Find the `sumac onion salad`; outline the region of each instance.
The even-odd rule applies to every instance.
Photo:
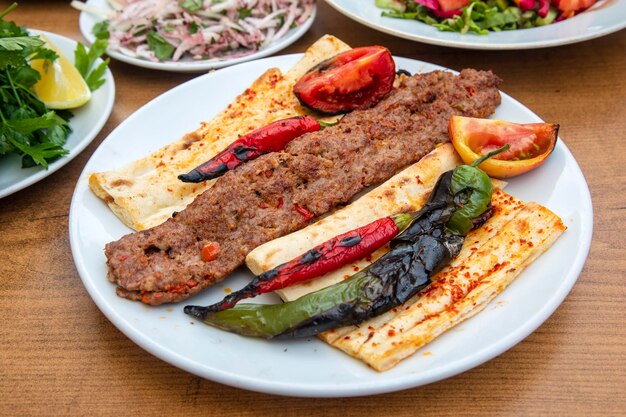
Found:
[[[73,7],[106,19],[94,26],[93,32],[98,38],[109,37],[110,49],[132,57],[153,61],[206,60],[212,59],[219,60],[249,55],[284,37],[290,29],[303,23],[312,15],[316,0],[112,0],[108,1],[114,10],[101,10],[77,1],[72,2]]]

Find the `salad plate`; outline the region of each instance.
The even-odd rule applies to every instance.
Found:
[[[74,115],[70,120],[72,131],[68,136],[67,141],[64,147],[70,153],[49,164],[47,169],[39,166],[27,168],[21,168],[21,158],[16,153],[0,157],[0,198],[4,197],[31,185],[49,176],[68,163],[87,147],[100,131],[106,122],[112,110],[115,97],[115,85],[111,71],[107,69],[104,76],[105,82],[100,88],[93,93],[90,101],[79,108],[71,110]],[[29,29],[30,34],[43,34],[66,55],[70,61],[74,62],[74,52],[77,42],[66,37],[48,32]],[[102,61],[98,58],[96,65]]]
[[[242,267],[225,280],[183,303],[153,307],[118,297],[115,293],[115,285],[107,280],[107,268],[103,248],[105,244],[131,232],[88,187],[88,179],[91,172],[108,170],[135,160],[197,128],[203,120],[208,120],[220,111],[267,69],[277,67],[286,72],[302,55],[298,54],[263,59],[234,66],[198,77],[167,92],[149,103],[129,117],[106,138],[87,163],[75,189],[70,209],[69,232],[73,257],[82,281],[95,303],[110,321],[143,349],[173,365],[210,380],[245,389],[281,395],[319,397],[357,396],[395,391],[423,385],[452,376],[474,367],[502,353],[529,335],[555,311],[573,286],[583,266],[590,247],[593,219],[591,200],[586,182],[576,161],[563,141],[559,140],[553,154],[542,166],[523,176],[511,179],[506,191],[519,199],[541,203],[561,217],[568,229],[551,248],[531,265],[481,313],[450,330],[389,371],[379,373],[315,338],[271,341],[243,337],[203,325],[183,313],[184,304],[207,305],[219,301],[229,290],[242,288],[253,276]],[[522,123],[542,121],[533,112],[507,95],[502,93],[502,102],[492,117]],[[396,65],[414,73],[444,68],[424,62],[396,57]],[[267,294],[254,300],[261,302],[279,302],[276,296]],[[206,102],[207,95],[216,98]]]
[[[417,20],[408,20],[381,16],[382,9],[375,7],[375,0],[326,0],[329,5],[348,17],[366,26],[394,36],[425,43],[436,45],[469,49],[496,50],[543,48],[581,42],[610,34],[626,27],[626,2],[615,0],[602,0],[587,10],[569,19],[549,25],[534,28],[491,32],[486,35],[478,35],[471,33],[444,32]]]
[[[117,60],[133,65],[150,69],[178,72],[201,72],[225,67],[269,56],[289,46],[303,36],[314,22],[318,7],[314,5],[310,17],[302,24],[289,30],[284,37],[270,43],[266,46],[251,54],[239,57],[221,59],[193,60],[184,58],[179,61],[155,62],[146,59],[134,57],[112,50],[107,50],[107,55]],[[89,43],[93,43],[97,39],[92,31],[94,25],[102,21],[103,19],[87,12],[82,11],[79,18],[79,26],[82,34]],[[86,6],[104,10],[113,10],[106,0],[87,0]]]

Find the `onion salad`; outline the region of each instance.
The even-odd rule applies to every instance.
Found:
[[[155,62],[187,60],[225,60],[249,55],[284,37],[290,29],[303,23],[313,14],[316,0],[107,0],[112,8],[108,10],[99,9],[78,1],[72,1],[72,7],[105,19],[94,26],[93,31],[97,38],[109,38],[109,50],[117,51],[134,58],[140,58]]]

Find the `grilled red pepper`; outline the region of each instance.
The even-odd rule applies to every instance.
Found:
[[[292,140],[308,132],[318,131],[321,127],[318,121],[308,116],[298,116],[290,118],[279,120],[241,137],[213,158],[197,167],[188,173],[177,176],[181,181],[195,183],[219,177],[243,163],[254,159],[266,153],[280,151]]]
[[[360,259],[386,244],[408,225],[416,214],[399,214],[394,216],[383,218],[361,227],[337,236],[319,245],[300,256],[286,263],[280,265],[256,277],[244,288],[228,295],[222,301],[206,308],[210,312],[215,312],[227,309],[232,307],[241,300],[287,287],[291,285],[309,280],[335,270],[345,265]]]

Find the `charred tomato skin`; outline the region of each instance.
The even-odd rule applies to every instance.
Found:
[[[499,120],[473,118],[458,116],[453,116],[449,123],[449,132],[450,138],[456,150],[466,164],[470,164],[489,151],[507,144],[511,146],[509,150],[484,162],[480,166],[489,176],[497,178],[507,178],[523,174],[541,165],[553,151],[557,142],[559,124],[541,123],[521,124]]]
[[[341,53],[320,63],[307,72],[295,85],[293,91],[302,105],[324,114],[339,114],[348,112],[353,110],[370,108],[379,102],[385,95],[391,91],[395,77],[395,64],[389,50],[381,46],[369,46],[354,49]]]

